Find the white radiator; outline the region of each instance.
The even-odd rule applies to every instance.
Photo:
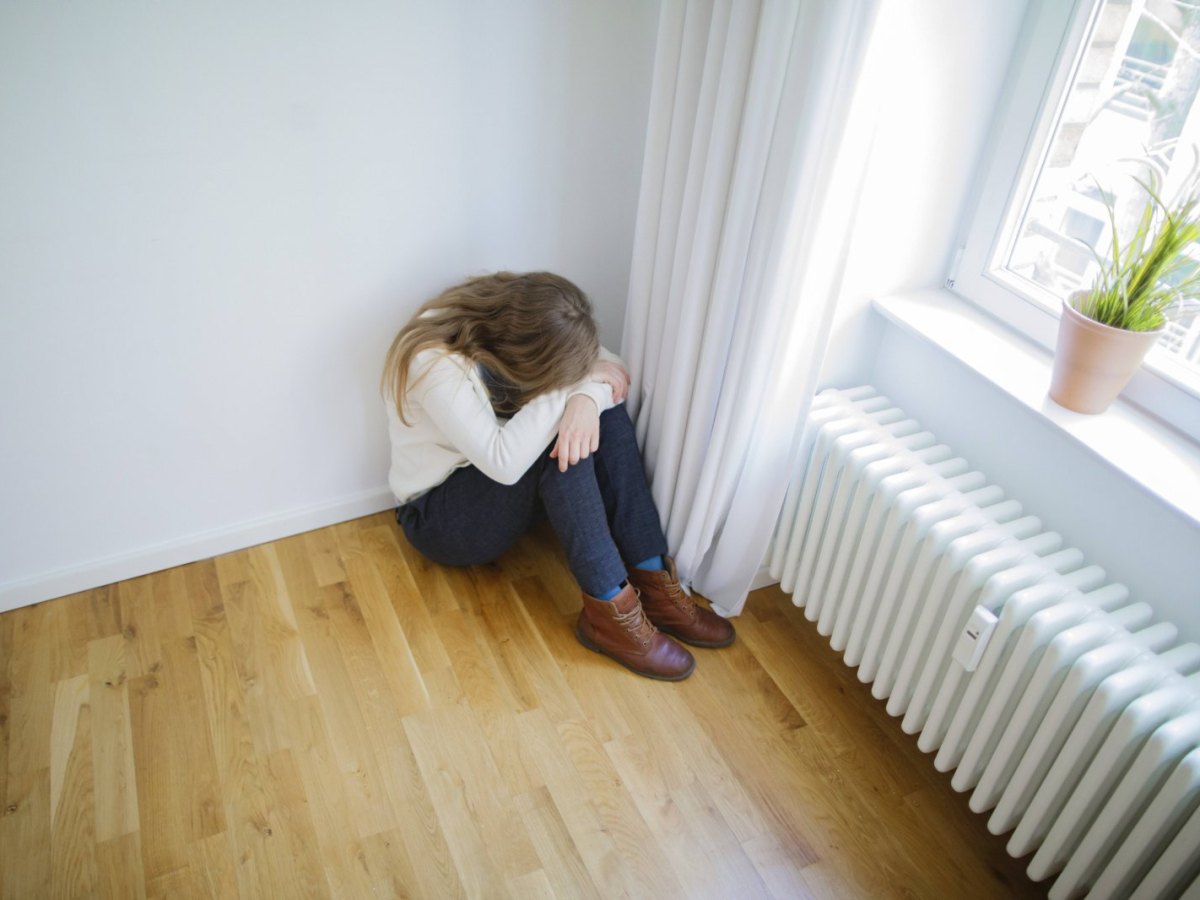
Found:
[[[987,826],[994,834],[1012,833],[1007,849],[1015,858],[1033,852],[1027,873],[1036,881],[1054,878],[1050,898],[1200,897],[1200,645],[1178,644],[1175,626],[1151,621],[1154,613],[1054,532],[870,387],[823,391],[816,399],[804,430],[800,471],[791,483],[769,560],[771,572],[887,708],[934,758],[958,791],[971,791],[971,809],[992,812]],[[979,606],[997,618],[974,672],[952,658],[959,637]]]

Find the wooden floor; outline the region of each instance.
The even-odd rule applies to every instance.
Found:
[[[1041,896],[976,817],[783,595],[773,588],[753,594],[731,648],[698,652],[697,673],[679,685],[642,680],[576,644],[571,628],[579,596],[551,538],[533,534],[497,565],[460,571],[436,567],[415,556],[387,513],[0,615],[0,881],[3,897],[449,897],[870,897],[971,898]]]

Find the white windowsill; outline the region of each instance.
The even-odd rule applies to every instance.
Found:
[[[1162,501],[1200,524],[1200,446],[1131,404],[1120,399],[1104,414],[1092,416],[1075,413],[1060,407],[1047,396],[1052,364],[1051,355],[948,291],[933,289],[885,297],[875,301],[875,308],[893,324],[930,342],[989,380],[1018,401],[1071,436],[1078,443]]]

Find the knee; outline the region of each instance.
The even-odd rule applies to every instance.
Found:
[[[621,403],[603,412],[600,417],[601,441],[606,435],[619,434],[627,434],[632,436],[634,432],[634,427],[629,415],[625,404]]]

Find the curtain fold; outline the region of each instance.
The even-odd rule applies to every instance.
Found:
[[[858,87],[877,0],[663,0],[622,351],[635,377],[629,401],[655,499],[682,576],[726,614],[739,612],[770,540],[786,487],[798,430],[811,400],[838,293],[853,213],[870,142],[872,109]]]

